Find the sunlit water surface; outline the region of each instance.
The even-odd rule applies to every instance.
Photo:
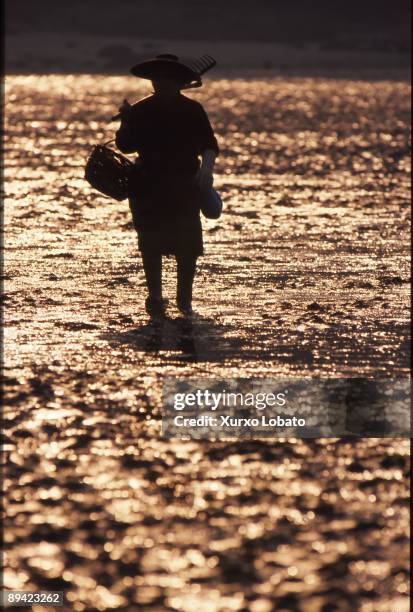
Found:
[[[408,445],[404,441],[332,439],[201,443],[164,440],[160,434],[161,376],[248,377],[252,376],[393,377],[406,375],[408,362],[409,230],[409,87],[406,83],[296,79],[210,81],[204,89],[189,94],[203,103],[214,125],[221,149],[214,183],[224,199],[224,213],[220,221],[204,221],[205,256],[200,261],[193,302],[197,313],[190,324],[179,317],[174,305],[174,261],[165,261],[165,290],[170,299],[169,318],[160,328],[149,325],[144,309],[144,279],[126,202],[114,202],[93,191],[83,178],[85,160],[93,144],[112,139],[115,127],[109,120],[125,96],[132,101],[149,92],[132,79],[94,76],[48,76],[7,78],[6,225],[6,454],[7,462],[6,587],[11,588],[65,590],[73,610],[129,609],[269,612],[273,610],[407,611]]]

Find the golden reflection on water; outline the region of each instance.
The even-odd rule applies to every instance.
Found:
[[[225,214],[218,222],[204,221],[206,257],[200,263],[194,303],[199,313],[191,327],[183,325],[173,308],[160,336],[148,324],[143,310],[144,280],[126,204],[110,201],[92,190],[82,179],[85,160],[92,145],[111,139],[116,125],[108,122],[125,96],[132,101],[149,92],[139,81],[123,77],[79,76],[8,77],[6,85],[6,305],[7,391],[5,451],[7,456],[6,588],[66,590],[70,610],[142,609],[217,612],[225,610],[268,612],[274,609],[317,611],[332,603],[342,610],[407,611],[408,444],[405,440],[337,439],[225,442],[167,441],[160,436],[161,376],[268,377],[273,376],[401,376],[407,373],[409,181],[409,87],[406,83],[301,79],[217,80],[190,95],[203,102],[217,131],[222,152],[217,164],[216,185],[224,199]],[[170,298],[174,296],[174,261],[166,260],[166,290]]]

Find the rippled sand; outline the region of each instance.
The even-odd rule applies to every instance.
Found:
[[[125,96],[132,101],[148,91],[126,77],[9,77],[7,83],[6,332],[6,553],[6,587],[67,591],[70,610],[140,609],[218,612],[229,610],[326,612],[330,610],[402,612],[407,609],[408,441],[322,439],[217,443],[162,440],[159,420],[162,375],[247,377],[251,376],[396,377],[408,374],[408,337],[409,89],[407,83],[318,80],[220,80],[191,95],[205,103],[222,147],[215,182],[224,199],[225,213],[219,222],[205,221],[205,256],[200,262],[193,303],[198,313],[189,324],[174,310],[174,261],[166,260],[166,291],[171,300],[170,317],[161,328],[149,324],[144,309],[144,280],[126,202],[117,203],[95,193],[83,180],[83,165],[92,144],[111,139],[115,125],[107,122]]]

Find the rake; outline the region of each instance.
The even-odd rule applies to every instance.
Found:
[[[206,72],[212,68],[217,64],[216,60],[212,56],[205,54],[198,59],[193,61],[189,66],[194,72],[198,73],[198,78],[183,86],[182,89],[196,88],[202,86],[201,76]]]

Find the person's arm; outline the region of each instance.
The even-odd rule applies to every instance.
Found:
[[[199,169],[196,176],[198,184],[202,188],[207,188],[213,186],[213,172],[216,158],[217,154],[215,150],[209,149],[205,149],[202,154],[202,161]]]
[[[203,188],[211,187],[213,183],[213,174],[216,157],[219,155],[219,147],[208,117],[202,106],[199,106],[199,151],[202,161],[196,176],[197,181],[200,187]]]
[[[115,140],[117,148],[124,153],[132,153],[137,151],[136,136],[133,121],[133,116],[132,107],[125,99],[122,105],[119,109],[121,117],[121,125],[116,133]]]

